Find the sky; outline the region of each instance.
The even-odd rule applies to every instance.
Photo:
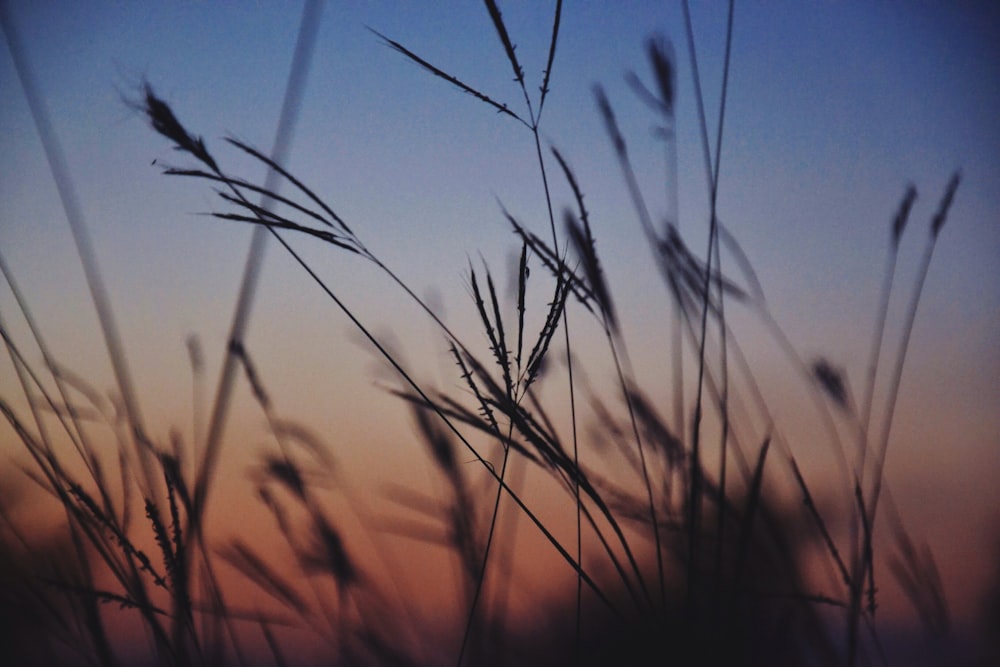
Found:
[[[989,541],[1000,533],[1000,417],[1000,49],[1000,12],[988,2],[817,2],[736,3],[717,210],[750,259],[775,318],[806,359],[822,355],[845,370],[857,392],[863,378],[892,218],[909,182],[920,192],[902,246],[887,336],[895,340],[934,210],[952,173],[961,168],[962,182],[933,256],[908,355],[886,475],[905,515],[935,550],[957,617],[970,619],[990,563]],[[185,340],[195,333],[205,347],[208,379],[217,377],[251,231],[243,224],[204,217],[221,205],[207,184],[162,175],[162,165],[188,165],[130,104],[147,81],[220,161],[257,179],[264,171],[221,141],[231,135],[267,151],[272,145],[300,18],[299,3],[77,2],[5,2],[60,140],[116,315],[150,431],[164,439],[173,427],[190,437],[193,399]],[[523,127],[421,70],[378,39],[376,30],[501,102],[521,111],[524,104],[488,15],[476,3],[326,3],[287,165],[326,199],[377,255],[483,349],[468,288],[468,267],[486,262],[505,285],[516,244],[499,204],[544,238],[548,225],[532,136]],[[654,136],[655,118],[624,81],[628,70],[651,82],[644,41],[656,33],[672,39],[677,55],[678,226],[693,249],[705,246],[708,193],[683,17],[678,3],[567,3],[541,127],[542,140],[565,155],[580,182],[639,380],[663,397],[669,388],[664,340],[671,316],[593,98],[593,84],[604,86],[619,119],[654,219],[670,214],[662,142]],[[433,483],[403,407],[385,393],[392,376],[338,310],[274,244],[268,250],[246,343],[280,412],[321,432],[373,502],[386,479],[423,487]],[[58,358],[101,390],[114,386],[110,366],[64,214],[5,41],[0,63],[0,248]],[[374,266],[308,239],[289,240],[371,329],[395,344],[421,377],[446,388],[459,383],[437,332]],[[732,319],[793,436],[804,408],[789,366],[766,340],[759,322],[736,308]],[[715,135],[727,21],[724,3],[694,3],[692,17],[709,126]],[[501,5],[532,95],[540,84],[552,26],[548,2]],[[244,388],[230,433],[225,497],[238,498],[252,454],[265,441],[263,423]],[[0,285],[0,315],[15,341],[31,346],[9,290]],[[7,358],[0,362],[0,396],[20,410],[24,405]],[[583,351],[600,344],[601,332],[578,314]],[[19,454],[12,430],[0,425],[0,454],[13,461]],[[801,454],[819,480],[831,462],[804,447]],[[573,203],[566,184],[549,173],[558,210]],[[611,367],[595,360],[594,378],[606,383]],[[241,504],[220,502],[220,513],[235,516]]]

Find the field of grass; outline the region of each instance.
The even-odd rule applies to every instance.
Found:
[[[169,143],[178,153],[163,173],[213,197],[208,225],[251,225],[254,230],[224,349],[204,349],[196,336],[187,340],[196,407],[194,435],[152,433],[142,415],[155,400],[136,391],[111,303],[57,137],[6,14],[3,28],[60,194],[112,364],[117,389],[108,396],[51,351],[1,252],[0,269],[15,301],[32,337],[16,341],[0,319],[5,347],[29,410],[15,410],[13,397],[0,396],[0,410],[20,446],[21,468],[0,478],[0,655],[10,664],[294,665],[298,664],[507,665],[698,664],[835,665],[946,664],[980,657],[956,639],[935,554],[900,516],[884,473],[909,347],[936,246],[948,242],[948,212],[962,193],[960,171],[890,194],[899,204],[885,224],[885,268],[874,315],[862,325],[870,344],[862,377],[850,377],[830,359],[802,354],[774,316],[750,257],[717,211],[723,161],[732,6],[721,87],[714,110],[704,102],[691,21],[675,35],[695,70],[680,72],[672,43],[650,37],[643,64],[627,77],[634,96],[646,104],[664,154],[663,165],[636,164],[630,146],[650,138],[629,136],[617,121],[616,101],[596,84],[592,112],[599,115],[615,160],[603,172],[626,190],[635,219],[624,233],[641,235],[654,268],[647,283],[664,294],[665,325],[655,344],[630,345],[628,304],[608,279],[579,164],[589,156],[565,154],[547,141],[548,94],[558,77],[563,5],[554,3],[546,62],[525,64],[496,2],[484,4],[513,82],[503,102],[391,35],[370,31],[432,86],[461,90],[461,113],[486,113],[519,128],[535,157],[517,168],[536,179],[546,219],[528,221],[498,199],[496,212],[512,233],[509,266],[491,266],[482,256],[452,258],[466,285],[472,328],[453,324],[421,285],[412,285],[366,234],[365,221],[342,216],[313,175],[285,168],[310,63],[320,3],[307,2],[272,151],[239,139],[203,140],[218,129],[186,126],[183,112],[150,82],[124,95],[153,129],[150,145]],[[271,379],[257,367],[247,333],[266,247],[291,259],[379,362],[381,384],[409,418],[438,490],[433,496],[389,480],[377,490],[356,488],[338,464],[337,439],[283,413]],[[706,220],[656,219],[645,171],[664,170],[667,195],[677,199],[675,113],[681,75],[693,79],[709,209]],[[351,286],[332,284],[316,269],[317,257],[358,262],[412,306],[422,321],[388,336],[356,312]],[[792,376],[786,379],[809,413],[805,438],[771,402],[738,323],[749,321],[764,332]],[[267,440],[248,471],[223,469],[236,391],[250,391]],[[407,353],[419,330],[435,334],[452,381],[440,388]],[[902,639],[885,630],[879,602],[887,590],[906,600],[921,622]],[[219,488],[234,476],[256,500],[222,527],[213,517],[228,505]],[[16,507],[36,498],[49,508],[50,532],[21,524]],[[902,239],[923,238],[915,271],[896,281]],[[639,378],[651,348],[670,370],[662,386],[646,387]],[[822,450],[831,464],[820,482],[801,461],[807,451]],[[401,580],[427,580],[428,599],[410,597]],[[449,582],[444,616],[429,598],[441,580]],[[911,215],[917,199],[933,201],[929,218]],[[206,356],[219,360],[219,378],[206,378]]]

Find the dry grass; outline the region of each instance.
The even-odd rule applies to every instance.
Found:
[[[917,192],[910,187],[890,228],[887,267],[862,403],[854,404],[848,377],[826,360],[804,363],[771,316],[749,261],[715,214],[725,91],[713,156],[695,71],[711,202],[709,245],[702,257],[691,251],[673,224],[654,226],[611,101],[600,87],[594,93],[637,216],[671,300],[674,406],[669,418],[636,381],[611,288],[604,273],[581,184],[561,151],[542,149],[540,118],[555,65],[562,6],[556,3],[550,47],[538,95],[531,96],[514,41],[495,2],[485,3],[525,108],[495,100],[379,32],[375,34],[398,53],[530,133],[545,194],[550,240],[500,207],[520,243],[514,304],[504,303],[488,266],[467,268],[472,304],[487,343],[484,351],[463,340],[362,239],[308,184],[284,168],[279,149],[270,156],[235,138],[226,142],[270,170],[264,184],[236,174],[146,85],[139,103],[150,125],[195,164],[164,172],[221,188],[218,219],[247,223],[287,251],[398,374],[392,391],[408,407],[444,489],[437,499],[396,491],[407,512],[390,530],[441,547],[442,562],[454,561],[464,621],[443,656],[414,639],[427,630],[385,582],[373,577],[374,564],[358,558],[321,490],[335,476],[330,449],[306,428],[278,416],[241,332],[254,294],[256,251],[251,250],[204,446],[147,436],[83,224],[70,195],[63,196],[116,372],[121,413],[109,412],[104,396],[67,372],[47,353],[42,332],[31,326],[47,367],[33,369],[0,322],[0,330],[33,414],[26,418],[0,399],[0,408],[31,461],[26,474],[63,509],[65,543],[51,549],[53,567],[31,567],[13,558],[34,548],[7,542],[18,529],[5,513],[4,569],[27,578],[5,600],[3,610],[28,609],[71,653],[103,666],[123,663],[119,647],[109,635],[107,604],[138,619],[156,664],[255,664],[246,636],[257,635],[273,664],[294,664],[294,646],[283,643],[283,628],[300,627],[321,640],[336,664],[556,664],[659,663],[668,658],[682,664],[877,664],[883,659],[878,630],[874,535],[884,523],[878,511],[895,403],[927,268],[960,180],[953,176],[930,224],[926,248],[891,366],[879,364],[897,251]],[[297,233],[370,262],[416,303],[446,342],[464,392],[433,390],[367,327],[285,240]],[[821,433],[839,458],[837,486],[846,490],[850,517],[827,517],[763,397],[726,316],[727,305],[757,314],[796,365],[822,419]],[[276,526],[289,559],[274,563],[257,544],[204,532],[232,388],[240,369],[268,425],[271,445],[250,477],[260,502],[258,513]],[[577,577],[577,594],[545,611],[550,623],[535,634],[513,629],[505,598],[520,574],[511,568],[515,525],[502,521],[508,509],[532,527]],[[897,549],[889,565],[930,632],[949,632],[947,605],[931,551],[914,543],[896,516],[889,521]],[[594,318],[603,332],[615,375],[610,398],[572,374],[576,358],[567,316]],[[633,73],[629,81],[666,127],[671,126],[677,87],[671,49],[662,41],[648,43],[653,87]],[[573,502],[568,531],[544,521],[514,471],[529,469]],[[216,572],[224,561],[272,600],[271,612],[236,608]],[[805,574],[804,553],[817,550],[836,574],[835,586],[824,590]],[[572,194],[559,235],[549,181],[552,161]],[[537,389],[543,384],[571,406],[570,423],[556,425]],[[802,506],[784,508],[770,492],[775,475],[796,485]],[[86,437],[84,415],[101,418],[118,440],[109,446]],[[708,420],[719,423],[718,467],[705,462]],[[889,401],[880,412],[873,407],[873,382],[885,372],[890,376]],[[47,151],[59,151],[40,104],[32,104]],[[301,40],[291,80],[303,77],[309,40]],[[752,417],[731,408],[737,377]],[[57,454],[52,427],[73,443],[73,455]],[[65,193],[71,181],[55,159],[52,173]],[[201,374],[201,348],[190,342],[193,376]],[[696,379],[682,376],[682,355],[697,367]],[[736,275],[722,270],[723,247],[735,261]],[[565,383],[548,369],[563,362],[570,372]],[[547,303],[539,313],[528,310],[536,291]],[[846,425],[858,438],[847,445],[838,434]],[[553,359],[561,330],[567,357]],[[43,375],[49,374],[60,395],[47,394]],[[0,269],[17,296],[16,283],[0,258]],[[29,100],[39,99],[21,67]],[[18,296],[21,314],[32,324],[29,306]],[[756,418],[770,426],[764,434],[752,428]],[[602,457],[626,462],[622,470]]]

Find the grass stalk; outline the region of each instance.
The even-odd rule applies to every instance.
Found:
[[[151,444],[146,436],[141,413],[126,359],[123,345],[97,261],[93,246],[75,190],[68,165],[55,129],[51,122],[45,100],[37,86],[18,34],[7,13],[6,4],[0,4],[0,26],[3,30],[17,75],[27,102],[60,199],[61,204],[72,234],[99,322],[142,468],[147,492],[154,493],[156,489],[152,467]]]
[[[706,254],[706,266],[703,289],[704,299],[702,314],[692,438],[692,464],[690,478],[688,529],[689,551],[688,588],[687,592],[689,620],[696,622],[697,563],[699,563],[702,483],[701,450],[702,391],[704,379],[709,297],[711,286],[713,261],[718,255],[718,224],[716,211],[721,151],[731,45],[734,3],[730,0],[727,22],[727,31],[715,161],[711,156],[705,112],[689,5],[686,0],[683,4],[686,32],[706,168],[710,193],[710,210],[708,248]],[[727,410],[723,403],[722,420],[727,421]],[[723,343],[721,350],[724,359],[726,347]],[[721,330],[726,331],[723,323]],[[724,387],[728,381],[724,379]]]
[[[284,162],[290,149],[291,141],[315,43],[322,3],[318,0],[308,0],[304,6],[290,72],[287,83],[271,158],[274,163]],[[221,447],[230,398],[238,362],[232,354],[226,353],[210,418],[203,456],[194,490],[197,513],[195,519],[199,522],[198,514],[204,511],[208,492]],[[265,249],[266,233],[264,227],[255,227],[244,268],[229,334],[229,342],[242,343],[250,315]],[[264,188],[266,192],[276,192],[279,186],[278,173],[272,166],[267,173]],[[261,208],[268,210],[272,198],[262,193]]]
[[[562,658],[582,666],[605,659],[594,648],[607,628],[628,633],[613,658],[728,662],[855,663],[884,656],[876,625],[874,529],[883,489],[896,548],[888,568],[932,632],[947,632],[950,622],[937,566],[926,545],[918,546],[903,529],[884,478],[888,444],[910,337],[933,251],[960,181],[954,174],[931,222],[875,438],[875,390],[900,239],[917,191],[909,187],[894,221],[861,403],[856,404],[842,372],[824,359],[806,365],[771,313],[751,263],[719,218],[717,210],[733,36],[734,2],[729,2],[715,145],[709,131],[689,2],[681,3],[709,197],[708,244],[703,257],[691,251],[679,234],[674,59],[662,40],[646,43],[655,85],[648,88],[631,72],[626,80],[655,113],[668,164],[666,226],[654,223],[610,100],[598,85],[593,91],[638,221],[671,302],[670,399],[664,408],[639,385],[576,177],[560,151],[543,152],[540,132],[562,23],[562,2],[556,0],[541,87],[530,94],[515,42],[496,0],[483,2],[517,87],[515,110],[372,29],[386,46],[530,132],[552,239],[544,240],[497,203],[521,244],[514,305],[502,300],[488,266],[469,267],[468,286],[487,348],[474,353],[396,270],[382,261],[328,204],[285,166],[319,23],[320,1],[306,2],[271,153],[231,137],[225,142],[268,170],[261,183],[231,175],[146,85],[142,107],[154,129],[196,160],[195,168],[167,168],[165,174],[201,179],[216,189],[227,210],[210,216],[254,226],[208,420],[200,415],[202,362],[196,339],[188,338],[194,405],[190,448],[175,432],[165,446],[147,438],[110,305],[56,136],[0,0],[0,18],[81,259],[124,409],[56,362],[3,258],[0,267],[58,391],[25,358],[0,319],[0,332],[31,413],[22,417],[0,396],[0,410],[31,461],[24,473],[65,512],[71,556],[28,589],[55,620],[53,633],[96,664],[118,664],[101,604],[118,605],[142,625],[152,659],[163,665],[254,663],[239,624],[246,622],[278,666],[291,662],[275,630],[284,624],[314,632],[337,664],[418,664],[441,661],[403,593],[387,596],[374,567],[353,549],[327,491],[346,500],[366,531],[374,517],[356,509],[350,489],[314,481],[341,480],[323,443],[280,417],[244,343],[270,234],[395,374],[388,392],[406,403],[443,487],[434,498],[393,486],[386,495],[417,516],[377,521],[379,528],[444,549],[452,559],[462,613],[456,665],[522,659],[508,630],[510,596],[522,583],[515,571],[517,521],[524,516],[576,575],[572,631],[567,613]],[[443,337],[463,383],[459,393],[432,390],[360,319],[341,290],[334,291],[291,245],[289,231],[303,234],[369,262],[426,315]],[[820,435],[828,438],[846,494],[849,540],[839,534],[776,421],[733,327],[735,303],[759,318],[813,395]],[[216,548],[206,528],[209,496],[219,472],[232,395],[241,369],[267,424],[269,444],[250,474],[291,566],[283,570],[240,536]],[[617,386],[589,383],[569,326],[570,297],[595,318],[604,335]],[[561,326],[571,435],[560,435],[542,399],[550,351]],[[562,506],[564,526],[542,520],[523,483],[529,463],[573,506],[575,547],[568,545],[570,507]],[[280,614],[236,608],[216,566],[220,557],[281,607]],[[552,281],[534,338],[525,335],[529,263],[540,262]],[[548,171],[555,159],[572,196],[558,233]],[[776,466],[785,466],[804,507],[788,512],[771,491]],[[834,590],[819,590],[802,568],[810,546],[818,549]],[[706,461],[706,420],[718,417],[718,462]],[[95,415],[113,436],[110,454],[86,434]],[[578,390],[591,401],[592,440],[578,427]],[[639,561],[655,548],[658,594],[646,583],[654,565]],[[852,472],[840,433],[847,428],[856,446]],[[63,430],[74,448],[67,457],[61,452]],[[696,377],[685,378],[686,362],[697,363]],[[421,640],[429,659],[411,654]],[[818,610],[833,606],[838,624]]]
[[[871,542],[873,538],[877,509],[884,482],[884,468],[888,450],[889,439],[908,349],[923,288],[940,231],[945,223],[956,192],[961,180],[961,173],[956,171],[951,177],[929,227],[929,231],[906,313],[889,386],[886,406],[877,444],[870,492],[866,502],[862,502],[862,509],[866,514],[864,523],[867,528],[860,556],[860,567],[853,582],[851,602],[853,614],[849,620],[848,633],[848,658],[851,665],[855,664],[858,649],[857,626],[861,603],[863,583],[866,573],[870,582],[870,589],[874,591],[874,567]],[[894,226],[894,243],[899,241],[895,229],[905,223],[904,217],[904,223]],[[908,211],[907,199],[903,207]],[[869,606],[874,607],[874,601]]]

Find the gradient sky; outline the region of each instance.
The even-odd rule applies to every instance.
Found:
[[[860,387],[892,218],[908,181],[920,192],[900,256],[898,284],[909,290],[931,217],[951,172],[960,167],[964,178],[934,256],[913,336],[887,475],[915,528],[937,551],[959,614],[968,615],[989,561],[985,536],[1000,532],[1000,417],[1000,36],[1000,10],[986,2],[785,2],[737,4],[718,210],[753,263],[776,318],[806,357],[825,354]],[[230,134],[268,151],[273,139],[300,16],[297,3],[15,2],[6,3],[66,154],[152,431],[163,438],[172,425],[190,433],[191,389],[184,339],[195,332],[205,344],[210,379],[216,375],[251,229],[197,215],[219,208],[205,184],[162,176],[160,164],[188,164],[125,103],[146,79],[221,161],[263,175],[220,141]],[[523,102],[487,14],[478,4],[331,2],[326,6],[288,166],[327,200],[369,246],[421,294],[434,293],[452,322],[476,340],[466,285],[468,262],[483,256],[499,275],[516,246],[496,200],[543,237],[548,227],[530,133],[414,66],[365,29],[371,27],[517,110]],[[656,32],[672,38],[678,53],[679,224],[694,249],[704,247],[707,193],[681,10],[675,3],[567,3],[542,131],[576,169],[631,347],[641,381],[662,390],[667,366],[665,292],[657,282],[590,90],[599,81],[616,109],[656,219],[667,213],[661,143],[651,138],[654,119],[622,79],[631,68],[649,81],[643,41]],[[404,413],[373,381],[386,373],[327,299],[276,247],[269,248],[247,344],[280,411],[323,432],[363,486],[388,478],[427,483]],[[0,59],[0,247],[60,360],[102,389],[114,383],[71,237],[5,43]],[[457,381],[435,333],[381,275],[359,260],[297,238],[296,246],[373,329],[394,337],[422,376],[450,388]],[[502,8],[532,91],[540,84],[551,27],[547,4],[518,2]],[[693,18],[710,126],[716,123],[726,18],[724,3],[695,3]],[[762,345],[760,374],[775,383],[791,414],[798,408],[779,380],[790,372]],[[0,312],[16,340],[29,344],[9,291],[2,286]],[[233,427],[251,450],[264,440],[262,418],[250,412],[245,428]],[[22,409],[9,360],[0,361],[0,395]],[[0,445],[5,462],[13,450],[13,433],[3,424]],[[559,207],[572,202],[561,180],[553,191]],[[897,323],[906,303],[900,291],[889,316]],[[231,467],[234,485],[247,470],[244,463]],[[749,346],[757,335],[747,317]]]

